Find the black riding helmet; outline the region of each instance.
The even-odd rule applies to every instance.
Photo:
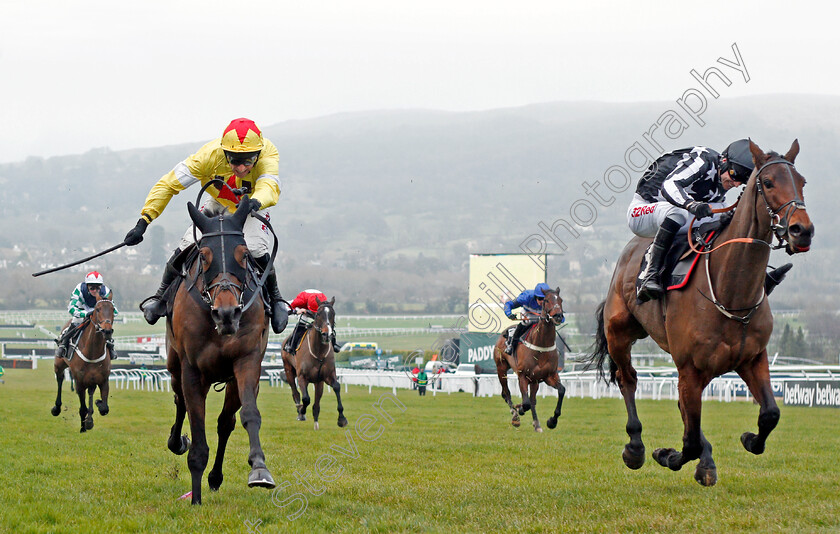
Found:
[[[754,168],[754,164],[750,150],[750,143],[749,139],[740,139],[730,144],[720,155],[721,169],[724,173],[734,169],[733,180],[740,183],[746,183]]]

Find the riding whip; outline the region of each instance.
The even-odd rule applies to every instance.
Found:
[[[46,274],[72,267],[109,253],[126,245],[126,243],[122,242],[103,251],[77,261],[57,267],[35,273],[32,274],[33,277],[37,277]]]

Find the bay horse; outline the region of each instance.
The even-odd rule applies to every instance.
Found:
[[[247,261],[249,254],[242,228],[250,212],[242,208],[232,215],[226,214],[209,218],[188,202],[190,217],[202,235],[197,243],[198,257],[188,269],[186,277],[177,290],[171,310],[167,315],[167,367],[172,376],[171,385],[175,395],[176,415],[168,440],[168,448],[175,454],[183,454],[189,450],[187,462],[191,474],[192,504],[201,504],[201,479],[208,462],[209,450],[205,433],[205,406],[207,393],[213,384],[225,383],[225,399],[217,424],[218,442],[214,465],[208,476],[210,490],[218,490],[223,481],[222,468],[227,441],[235,426],[235,415],[241,406],[240,418],[250,441],[248,487],[274,488],[275,483],[266,465],[259,437],[261,417],[257,404],[261,366],[269,335],[269,320],[263,300],[254,294],[261,289],[252,285],[254,277]],[[181,433],[184,418],[188,411],[192,442]],[[247,194],[239,204],[247,205]]]
[[[720,232],[717,246],[706,253],[685,290],[668,292],[664,298],[637,304],[635,284],[641,260],[652,239],[635,237],[624,249],[617,263],[606,298],[596,310],[597,328],[594,349],[588,358],[589,365],[596,365],[601,376],[606,380],[603,364],[609,358],[610,382],[617,383],[625,402],[628,417],[626,427],[630,439],[621,456],[628,468],[638,469],[643,465],[645,448],[641,438],[642,429],[635,403],[637,376],[631,361],[631,347],[634,342],[649,335],[665,351],[670,353],[678,371],[679,407],[684,424],[683,449],[657,448],[652,455],[656,462],[675,471],[691,460],[700,459],[693,477],[704,487],[717,483],[717,470],[712,457],[712,447],[701,430],[702,392],[712,379],[733,370],[742,378],[759,405],[758,434],[746,431],[740,438],[745,450],[757,455],[764,451],[767,438],[779,421],[780,415],[770,384],[767,345],[773,326],[773,317],[763,288],[774,235],[789,255],[809,251],[814,230],[803,200],[804,179],[793,164],[800,148],[796,139],[784,157],[774,152],[765,153],[751,140],[750,147],[755,167],[740,198],[730,224]]]
[[[79,326],[83,331],[75,346],[71,342],[67,353],[76,352],[69,362],[63,358],[55,356],[54,368],[57,384],[57,395],[51,414],[56,417],[60,414],[62,405],[61,396],[65,370],[69,367],[72,381],[75,382],[75,389],[80,401],[79,413],[81,420],[80,433],[93,429],[93,395],[98,386],[101,397],[95,403],[101,416],[109,414],[108,398],[111,363],[106,344],[113,337],[114,306],[111,300],[97,296],[97,301],[93,309]],[[84,401],[87,393],[89,402]]]
[[[506,338],[501,334],[494,348],[494,361],[496,365],[498,378],[502,387],[502,396],[509,407],[512,416],[511,424],[516,427],[520,426],[519,416],[531,411],[534,431],[543,432],[536,413],[536,395],[541,381],[558,390],[558,399],[553,415],[547,421],[548,428],[555,429],[560,414],[565,392],[565,388],[560,381],[558,372],[559,354],[556,344],[557,335],[555,327],[564,321],[562,302],[558,288],[554,290],[546,290],[541,310],[535,325],[523,334],[513,356],[505,352]],[[506,373],[513,368],[518,378],[522,401],[520,405],[513,406]]]
[[[308,326],[301,339],[299,348],[293,356],[284,349],[281,352],[287,379],[292,391],[292,395],[298,414],[297,419],[304,422],[307,408],[310,403],[308,384],[314,384],[315,399],[312,408],[315,430],[319,429],[320,400],[322,396],[325,382],[334,390],[337,401],[338,419],[337,423],[339,427],[344,427],[348,424],[341,401],[340,384],[337,379],[335,364],[335,357],[331,337],[334,329],[335,317],[334,307],[335,296],[328,301],[322,301],[316,297],[316,301],[319,305],[318,310],[314,315],[312,324]],[[297,387],[304,393],[302,399]],[[288,340],[284,340],[284,348]]]

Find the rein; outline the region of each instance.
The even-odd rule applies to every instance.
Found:
[[[98,317],[99,304],[103,302],[111,302],[107,300],[100,300],[94,308],[93,314],[86,317],[85,322],[80,325],[82,329],[86,326],[85,323],[92,325],[95,331],[94,334],[102,334],[103,330],[104,330],[101,325],[103,321],[94,322],[92,318],[95,313]],[[78,349],[78,342],[73,348],[75,353],[79,358],[87,363],[97,363],[103,361],[108,355],[107,345],[105,345],[103,354],[99,357],[95,359],[89,359]]]

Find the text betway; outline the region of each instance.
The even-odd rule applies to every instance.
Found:
[[[784,401],[785,405],[790,405],[815,407],[840,407],[840,381],[816,381],[812,382],[800,381],[786,381],[784,387]]]

